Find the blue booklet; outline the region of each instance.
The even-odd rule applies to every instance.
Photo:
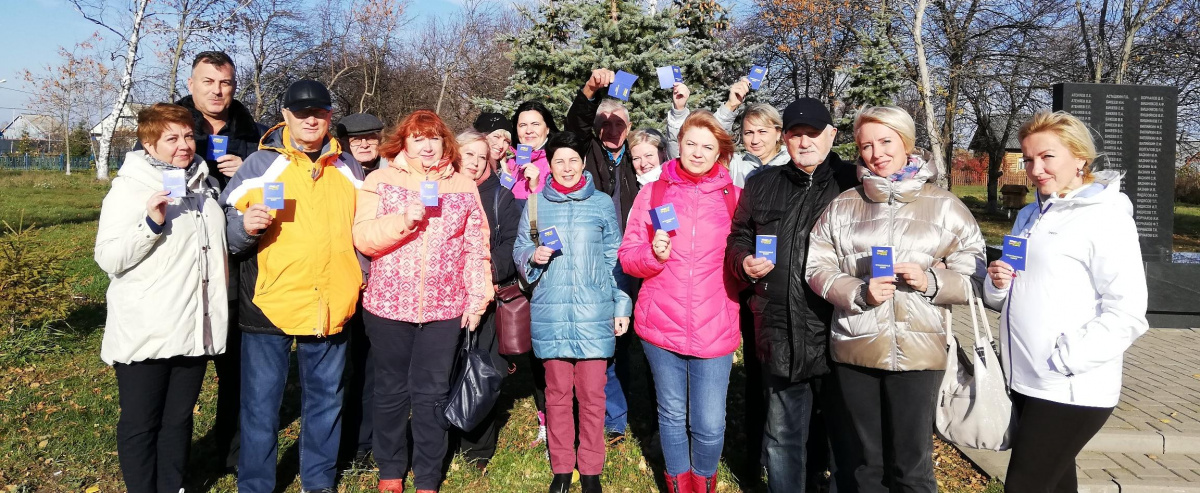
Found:
[[[542,246],[546,246],[556,251],[561,251],[563,244],[555,226],[550,227],[539,231],[539,239]]]
[[[169,192],[169,197],[174,198],[180,198],[187,195],[186,174],[185,170],[181,169],[172,169],[163,171],[163,186],[164,190]]]
[[[888,247],[875,246],[871,248],[872,278],[886,277],[890,278],[894,277],[894,270],[893,247]]]
[[[777,235],[756,235],[756,249],[755,258],[764,258],[776,264],[777,242]]]
[[[285,209],[284,190],[284,183],[280,182],[269,182],[264,184],[263,195],[264,204],[270,209],[275,210]]]
[[[748,76],[751,90],[758,90],[767,73],[767,69],[764,66],[753,65]]]
[[[683,82],[680,68],[676,66],[657,67],[657,73],[661,89],[672,89],[675,83],[679,83]]]
[[[427,181],[429,180],[420,182],[420,195],[423,205],[430,207],[434,207],[439,205],[438,190],[438,181]]]
[[[656,230],[662,230],[668,232],[678,229],[678,223],[673,204],[668,203],[659,206],[651,210],[651,217],[653,225]]]
[[[519,166],[530,163],[533,150],[532,146],[522,144],[517,146],[515,157],[515,162],[517,166]]]
[[[226,154],[228,145],[229,136],[210,135],[208,145],[207,159],[211,160],[215,160]]]
[[[1006,235],[1003,238],[1002,253],[1002,260],[1009,264],[1015,271],[1021,271],[1025,270],[1027,257],[1028,239],[1021,237]]]
[[[503,171],[500,175],[500,181],[501,185],[508,189],[512,189],[516,182],[516,176],[514,175]]]
[[[632,87],[638,78],[637,76],[624,71],[618,71],[615,75],[613,83],[609,85],[608,95],[628,102]]]

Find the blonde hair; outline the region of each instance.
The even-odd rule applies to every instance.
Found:
[[[475,142],[482,142],[488,145],[487,135],[472,129],[461,131],[456,137],[456,145],[460,148]]]
[[[658,136],[643,129],[639,129],[630,134],[627,140],[629,148],[630,148],[643,144],[649,144],[661,150],[663,147],[663,139]]]
[[[502,135],[505,139],[511,143],[513,139],[512,138],[512,134],[509,130],[503,129],[497,129],[485,135],[488,137],[498,133]]]
[[[1050,112],[1043,111],[1037,113],[1029,120],[1022,125],[1018,133],[1018,140],[1023,141],[1029,136],[1043,132],[1050,133],[1057,137],[1075,158],[1084,160],[1082,180],[1086,184],[1094,182],[1091,165],[1099,155],[1090,132],[1085,124],[1076,117],[1064,111]]]
[[[856,115],[853,125],[856,144],[859,131],[865,124],[876,123],[889,128],[896,132],[900,137],[906,153],[911,154],[915,148],[916,138],[916,127],[914,121],[907,111],[895,106],[875,106],[865,108]]]

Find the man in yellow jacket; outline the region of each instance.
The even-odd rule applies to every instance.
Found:
[[[358,163],[340,160],[341,148],[329,133],[332,117],[331,98],[325,86],[312,79],[292,83],[283,96],[283,122],[267,132],[260,141],[259,150],[248,157],[220,196],[227,215],[227,237],[231,255],[238,261],[239,291],[239,327],[242,332],[241,453],[238,466],[238,490],[244,493],[264,493],[274,491],[278,450],[279,413],[290,364],[289,353],[295,344],[303,395],[301,401],[300,471],[302,487],[307,492],[336,491],[336,460],[340,435],[346,341],[342,329],[353,314],[363,280],[360,261],[353,247],[351,228],[355,210],[355,194],[365,175]]]

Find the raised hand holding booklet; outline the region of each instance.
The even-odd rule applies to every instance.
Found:
[[[755,258],[764,258],[776,264],[777,244],[777,235],[756,235],[756,249]]]
[[[533,150],[532,146],[522,144],[517,146],[515,157],[515,162],[517,166],[519,166],[530,163]]]
[[[420,182],[420,195],[423,205],[430,207],[439,206],[438,191],[438,181],[427,181],[429,180]]]
[[[212,160],[216,160],[227,153],[229,136],[210,135],[208,145],[207,159]]]
[[[765,67],[754,65],[751,69],[749,75],[747,76],[750,83],[750,88],[753,90],[759,90],[760,86],[764,79],[767,73],[767,69]]]
[[[264,203],[269,209],[278,210],[285,208],[284,191],[284,183],[280,182],[269,182],[264,185],[263,191]]]
[[[186,176],[186,172],[182,169],[173,169],[163,171],[163,186],[164,190],[169,191],[169,198],[180,198],[187,195]]]
[[[1015,271],[1021,271],[1025,270],[1026,266],[1028,243],[1028,238],[1006,235],[1003,237],[1002,254],[1002,260],[1009,264]]]
[[[680,68],[676,66],[657,67],[657,73],[661,89],[672,89],[675,83],[679,83],[683,82]]]
[[[563,244],[555,226],[550,227],[539,231],[539,237],[541,245],[552,249],[555,251],[561,251]]]
[[[885,277],[890,278],[894,277],[894,270],[893,247],[888,247],[875,246],[871,248],[872,278]]]
[[[662,230],[668,232],[678,229],[678,223],[673,204],[668,203],[659,206],[651,210],[651,216],[653,225],[656,230]]]
[[[629,100],[632,87],[638,78],[637,76],[624,71],[618,71],[615,75],[613,83],[609,85],[608,95],[615,98],[625,101]]]

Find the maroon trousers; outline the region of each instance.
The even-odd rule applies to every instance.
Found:
[[[552,470],[554,474],[565,474],[577,469],[581,475],[598,475],[602,472],[605,455],[604,428],[605,404],[605,392],[607,360],[603,359],[576,360],[572,359],[546,359],[544,363],[546,374],[546,411],[548,443]],[[579,447],[576,453],[575,444],[576,435],[573,402],[576,398],[579,403]]]

